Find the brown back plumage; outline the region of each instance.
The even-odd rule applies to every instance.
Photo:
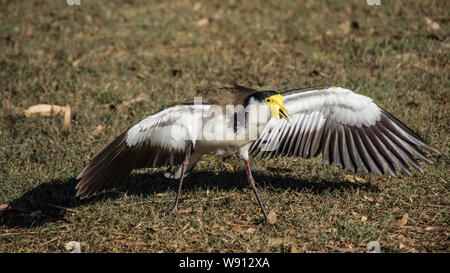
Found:
[[[214,105],[218,105],[224,110],[226,105],[243,105],[247,97],[259,91],[241,86],[237,85],[233,87],[226,87],[207,91],[205,94],[201,94],[203,102]]]

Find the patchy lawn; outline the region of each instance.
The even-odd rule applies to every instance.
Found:
[[[449,252],[449,89],[450,9],[448,1],[381,1],[382,6],[370,6],[363,0],[345,1],[162,1],[81,1],[81,6],[68,6],[65,1],[6,1],[2,1],[0,23],[0,252],[66,252],[64,245],[70,241],[79,241],[83,252],[365,252],[368,241],[379,241],[382,252]],[[334,167],[324,166],[319,158],[308,160],[285,158],[266,160],[251,160],[257,185],[266,208],[277,220],[274,225],[264,225],[259,207],[246,179],[243,162],[234,156],[225,160],[211,155],[199,163],[192,174],[185,179],[179,214],[174,217],[169,214],[177,190],[177,181],[166,179],[160,169],[135,171],[122,190],[81,201],[75,198],[75,178],[88,161],[123,130],[172,101],[190,99],[199,91],[237,83],[257,89],[280,90],[334,83],[368,96],[402,120],[442,152],[422,174],[392,178],[361,174],[353,175]],[[24,116],[24,109],[37,104],[71,105],[71,131],[67,135],[61,134],[64,114]]]

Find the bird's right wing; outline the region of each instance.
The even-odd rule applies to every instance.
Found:
[[[124,132],[96,156],[92,160],[81,172],[76,179],[80,180],[76,187],[78,197],[85,198],[119,187],[130,173],[134,169],[149,167],[154,167],[173,166],[181,164],[185,159],[186,153],[190,153],[190,149],[194,146],[197,138],[201,130],[201,124],[200,120],[205,111],[209,111],[209,105],[200,105],[184,104],[169,107],[149,116]]]
[[[306,158],[314,157],[322,153],[324,163],[334,165],[355,172],[359,170],[380,175],[385,174],[395,176],[397,168],[407,174],[411,174],[408,165],[422,172],[422,170],[415,158],[431,163],[431,162],[420,149],[438,153],[436,149],[426,143],[422,138],[403,123],[385,110],[376,105],[370,98],[355,93],[350,90],[333,86],[314,88],[306,90],[292,90],[281,93],[284,99],[285,106],[292,115],[289,122],[283,119],[270,119],[258,140],[252,146],[250,151],[254,154],[259,154],[263,157],[286,156],[296,156]]]

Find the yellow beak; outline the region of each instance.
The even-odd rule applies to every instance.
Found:
[[[280,116],[285,119],[289,121],[288,116],[286,115],[290,115],[290,114],[283,104],[283,97],[279,94],[278,94],[267,98],[266,101],[269,105],[272,115],[274,119],[278,119]]]

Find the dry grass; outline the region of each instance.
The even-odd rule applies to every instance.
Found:
[[[64,252],[64,244],[73,240],[82,242],[82,251],[99,252],[326,252],[344,251],[365,252],[368,241],[378,240],[384,252],[449,252],[449,133],[449,6],[448,1],[381,1],[382,6],[369,6],[363,1],[219,1],[81,1],[81,7],[69,6],[63,1],[2,1],[0,20],[0,204],[9,204],[9,209],[0,210],[0,252]],[[351,175],[334,167],[323,166],[319,159],[307,160],[287,158],[252,162],[261,196],[267,208],[278,219],[274,225],[261,225],[262,216],[253,194],[247,184],[242,162],[235,157],[224,161],[212,155],[201,162],[186,180],[179,213],[175,218],[169,214],[178,182],[164,178],[160,170],[139,170],[130,177],[127,188],[83,201],[74,198],[75,177],[85,164],[121,131],[172,101],[191,98],[197,91],[236,83],[259,89],[285,89],[335,83],[369,96],[417,131],[442,152],[422,174],[394,179],[361,174]],[[72,126],[68,136],[60,135],[64,115],[24,117],[23,110],[38,103],[62,105],[69,103],[72,108]],[[115,108],[102,106],[131,100],[143,93],[148,98],[144,101]]]

